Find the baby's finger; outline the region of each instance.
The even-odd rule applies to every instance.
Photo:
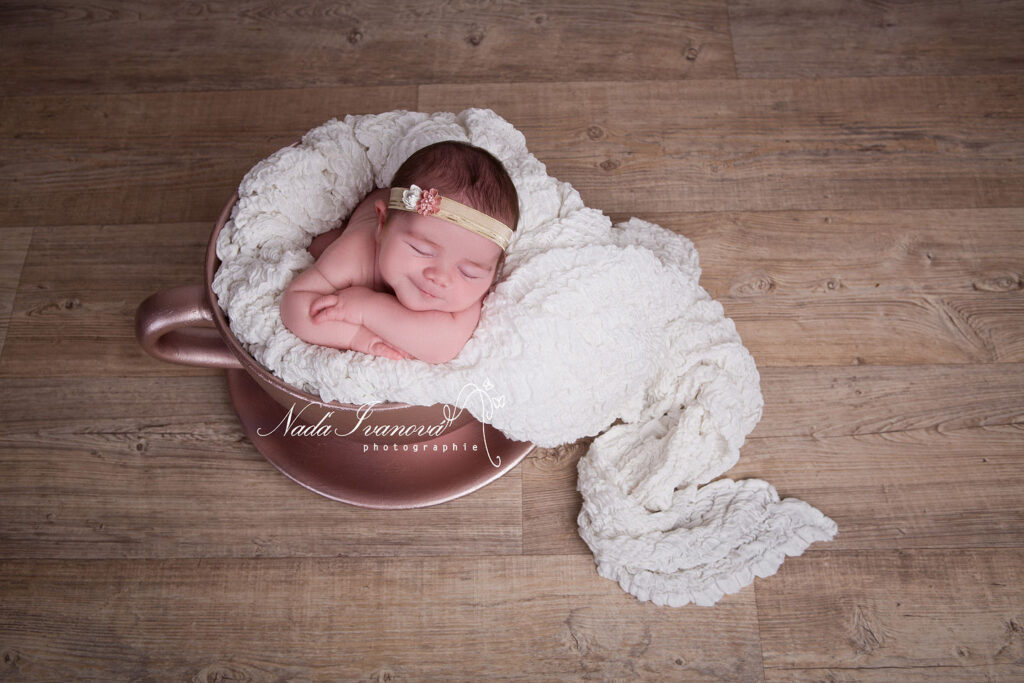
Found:
[[[389,349],[382,345],[376,345],[373,349],[373,354],[377,356],[384,357],[394,360],[396,355]]]
[[[374,354],[395,360],[402,359],[396,349],[384,342],[377,342],[372,345],[371,350]]]
[[[324,295],[314,300],[310,307],[310,315],[313,316],[324,309],[332,306],[337,303],[338,298],[336,295],[328,294],[329,295]]]
[[[313,317],[314,322],[320,322],[332,320],[343,320],[343,316],[333,307],[329,307],[321,310]]]

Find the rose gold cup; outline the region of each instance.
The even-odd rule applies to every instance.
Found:
[[[208,244],[203,285],[186,285],[158,292],[147,298],[137,309],[135,325],[137,339],[144,350],[157,359],[187,365],[243,370],[286,411],[293,409],[299,420],[312,425],[327,418],[335,431],[360,444],[375,441],[373,428],[400,425],[436,425],[444,421],[444,405],[416,406],[400,403],[378,403],[369,410],[353,404],[323,401],[318,397],[289,385],[267,370],[244,349],[233,334],[212,288],[213,279],[220,263],[216,250],[218,235],[226,223],[238,198],[236,193],[221,212]],[[452,432],[476,421],[467,410],[448,409],[457,416],[445,429]],[[424,442],[424,437],[414,433],[406,435],[395,434],[387,437],[388,443],[407,444]]]

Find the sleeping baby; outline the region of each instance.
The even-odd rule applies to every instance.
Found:
[[[397,171],[390,187],[373,191],[354,209],[345,226],[315,238],[309,252],[317,259],[314,265],[294,278],[281,297],[281,317],[287,328],[306,342],[396,359],[411,358],[439,364],[455,358],[472,335],[479,321],[483,299],[492,288],[519,217],[518,194],[502,163],[486,151],[463,142],[447,141],[424,147],[408,158]]]

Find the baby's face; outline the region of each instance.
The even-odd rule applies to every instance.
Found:
[[[492,283],[494,271],[502,249],[486,238],[443,220],[406,211],[389,210],[387,226],[382,230],[378,226],[378,265],[382,278],[394,289],[397,299],[409,310],[436,310],[452,312],[465,310],[484,296]]]

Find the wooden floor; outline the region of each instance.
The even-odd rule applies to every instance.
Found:
[[[448,680],[1024,681],[1024,1],[697,0],[628,3],[373,2],[93,3],[0,3],[0,681]],[[250,165],[331,117],[398,109],[457,111],[470,106],[491,107],[518,127],[547,169],[617,220],[639,215],[692,238],[700,252],[704,286],[732,317],[761,371],[766,410],[729,477],[762,477],[835,518],[840,534],[711,608],[663,608],[640,602],[596,574],[592,555],[576,533],[576,465],[588,442],[535,452],[511,473],[476,493],[437,507],[395,513],[354,508],[310,493],[278,473],[248,442],[229,401],[223,372],[161,363],[142,353],[132,334],[135,307],[155,290],[201,281],[204,246],[220,209]]]

